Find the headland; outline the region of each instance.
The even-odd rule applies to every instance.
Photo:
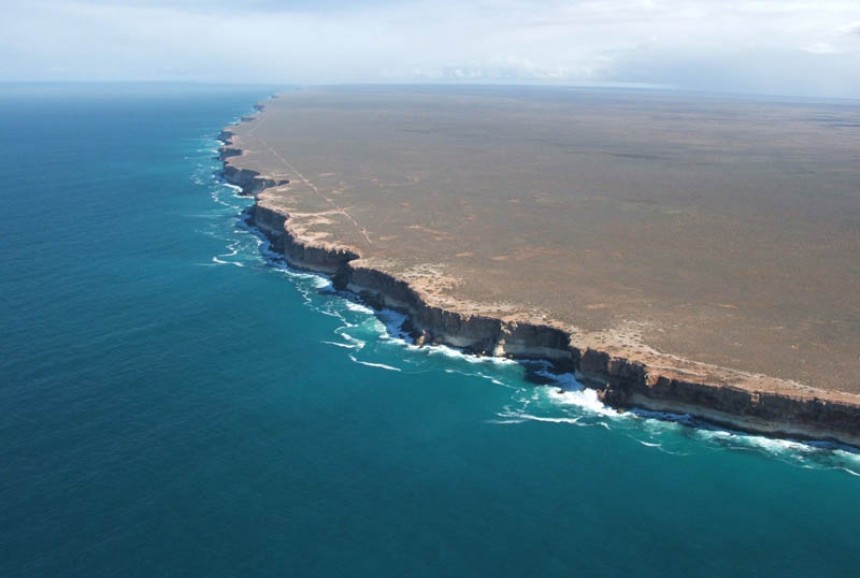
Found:
[[[332,276],[336,285],[359,293],[371,306],[396,308],[408,314],[408,329],[418,343],[443,343],[480,355],[549,360],[561,371],[572,371],[610,406],[689,414],[728,427],[774,435],[836,441],[860,447],[860,259],[860,170],[852,160],[860,146],[860,109],[849,105],[781,104],[682,98],[664,94],[539,89],[334,88],[294,91],[258,106],[258,114],[222,131],[224,177],[257,199],[248,216],[292,265]]]

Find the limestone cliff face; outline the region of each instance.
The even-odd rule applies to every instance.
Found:
[[[559,370],[568,371],[574,370],[579,364],[581,355],[579,349],[571,345],[571,338],[570,334],[560,329],[549,326],[530,323],[513,322],[504,324],[501,339],[502,352],[515,357],[523,357],[547,359],[553,361]]]
[[[349,262],[359,256],[346,248],[330,248],[318,246],[300,239],[287,227],[283,237],[284,241],[283,253],[287,261],[294,266],[328,274],[334,276],[343,275]]]
[[[336,288],[358,292],[371,306],[397,309],[409,315],[406,328],[418,344],[445,344],[476,354],[550,360],[559,371],[574,371],[580,380],[597,389],[605,404],[619,408],[642,408],[657,411],[687,414],[740,430],[804,438],[832,440],[860,447],[860,396],[855,400],[837,392],[792,388],[785,391],[768,391],[711,380],[683,377],[670,369],[656,368],[577,343],[577,336],[547,324],[508,321],[488,316],[470,315],[436,306],[406,281],[364,264],[356,252],[341,246],[309,242],[291,230],[288,214],[258,202],[247,211],[248,222],[259,229],[270,241],[273,250],[280,253],[293,266],[331,275]],[[232,146],[232,133],[226,129],[221,135],[225,144],[221,151],[225,180],[242,188],[243,194],[255,196],[267,188],[286,184],[236,166],[226,159],[242,154],[240,149]]]
[[[410,332],[419,344],[444,344],[464,349],[474,353],[486,354],[491,352],[500,334],[502,324],[499,320],[481,316],[466,316],[430,305],[404,280],[397,279],[386,273],[374,269],[359,266],[350,268],[345,272],[346,286],[362,295],[370,303],[378,307],[389,307],[405,311],[410,317]]]
[[[340,275],[346,282],[345,286],[362,295],[366,301],[379,308],[388,307],[405,311],[409,316],[409,331],[418,344],[443,344],[462,349],[475,354],[551,360],[561,369],[572,365],[577,356],[570,346],[569,335],[558,329],[541,325],[518,322],[508,322],[490,316],[469,315],[432,305],[406,282],[381,271],[358,265],[348,264]]]
[[[637,408],[691,415],[721,425],[742,430],[775,435],[838,441],[860,447],[860,406],[854,403],[791,391],[780,392],[764,391],[677,377],[649,369],[646,365],[611,356],[607,353],[588,349],[583,355],[577,372],[582,380],[597,387],[603,402],[616,408]],[[820,391],[823,397],[829,392]]]
[[[223,171],[225,179],[232,184],[238,186],[242,189],[242,194],[250,196],[255,196],[260,192],[268,188],[287,184],[289,180],[277,180],[259,175],[256,171],[238,168],[231,164],[225,164]]]
[[[274,211],[261,209],[259,205],[254,205],[247,210],[248,222],[259,229],[269,240],[274,251],[283,253],[285,248],[285,227],[287,216]]]
[[[342,247],[325,247],[306,242],[293,232],[288,225],[288,216],[258,203],[248,210],[249,221],[268,237],[273,249],[282,254],[291,265],[331,275],[336,288],[352,290],[362,296],[369,304],[379,308],[387,307],[406,312],[409,317],[408,329],[419,344],[443,344],[462,349],[475,354],[551,360],[561,369],[573,369],[579,352],[570,347],[570,336],[562,330],[538,324],[503,321],[494,317],[464,314],[432,305],[405,281],[379,270],[362,266],[356,253]],[[245,190],[254,190],[262,180],[252,172],[236,170],[224,173],[226,177]]]
[[[238,148],[225,146],[219,149],[219,159],[223,161],[229,158],[233,157],[240,156],[242,151]]]
[[[326,248],[314,245],[301,239],[291,231],[287,225],[288,216],[259,204],[255,204],[247,212],[248,222],[264,233],[269,240],[273,250],[284,255],[287,262],[294,266],[335,276],[343,273],[344,269],[350,261],[355,259],[359,256],[349,250],[338,248]],[[254,179],[254,184],[259,183],[259,179]]]

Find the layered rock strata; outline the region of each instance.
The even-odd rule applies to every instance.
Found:
[[[407,314],[406,329],[418,344],[444,344],[473,354],[550,361],[558,372],[574,372],[580,381],[596,389],[604,404],[621,409],[639,408],[654,411],[689,415],[720,426],[780,437],[830,441],[860,447],[860,395],[811,388],[795,382],[710,366],[664,355],[659,365],[640,361],[620,347],[597,347],[589,335],[576,333],[559,324],[466,313],[436,302],[432,295],[404,279],[378,268],[350,247],[306,237],[292,226],[289,212],[266,202],[261,196],[268,189],[288,185],[288,179],[269,177],[241,166],[242,148],[233,142],[234,133],[227,128],[220,133],[224,178],[257,201],[247,212],[248,221],[269,239],[273,250],[282,254],[291,266],[331,276],[336,287],[353,291],[375,308],[392,308]],[[253,117],[244,117],[241,122],[252,122]]]

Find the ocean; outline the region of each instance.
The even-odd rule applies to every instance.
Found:
[[[542,368],[475,359],[444,348],[415,348],[398,338],[396,312],[377,313],[332,289],[326,278],[288,269],[240,219],[250,202],[218,179],[217,134],[272,91],[269,87],[7,85],[0,88],[0,137],[5,155],[0,226],[0,577],[231,576],[853,576],[860,570],[860,455],[841,448],[781,441],[609,410],[570,379],[537,379]]]

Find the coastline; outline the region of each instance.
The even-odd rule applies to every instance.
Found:
[[[240,165],[243,149],[234,140],[234,132],[227,127],[220,134],[224,179],[256,200],[247,212],[248,222],[268,238],[274,251],[282,255],[291,266],[331,276],[336,288],[352,291],[375,309],[388,308],[397,310],[408,316],[404,328],[418,344],[440,344],[458,348],[468,353],[516,359],[549,361],[559,373],[572,372],[580,382],[596,390],[601,401],[616,409],[636,409],[688,415],[719,426],[768,436],[841,443],[860,448],[860,395],[831,390],[816,389],[795,382],[706,365],[665,355],[658,365],[636,359],[621,348],[595,346],[588,338],[552,321],[514,319],[460,312],[445,303],[435,303],[432,295],[409,281],[377,268],[351,247],[310,238],[291,227],[289,213],[265,202],[265,190],[289,185],[288,179],[269,177]],[[254,116],[245,116],[240,123],[254,122]],[[264,111],[264,104],[254,105],[257,113]]]

